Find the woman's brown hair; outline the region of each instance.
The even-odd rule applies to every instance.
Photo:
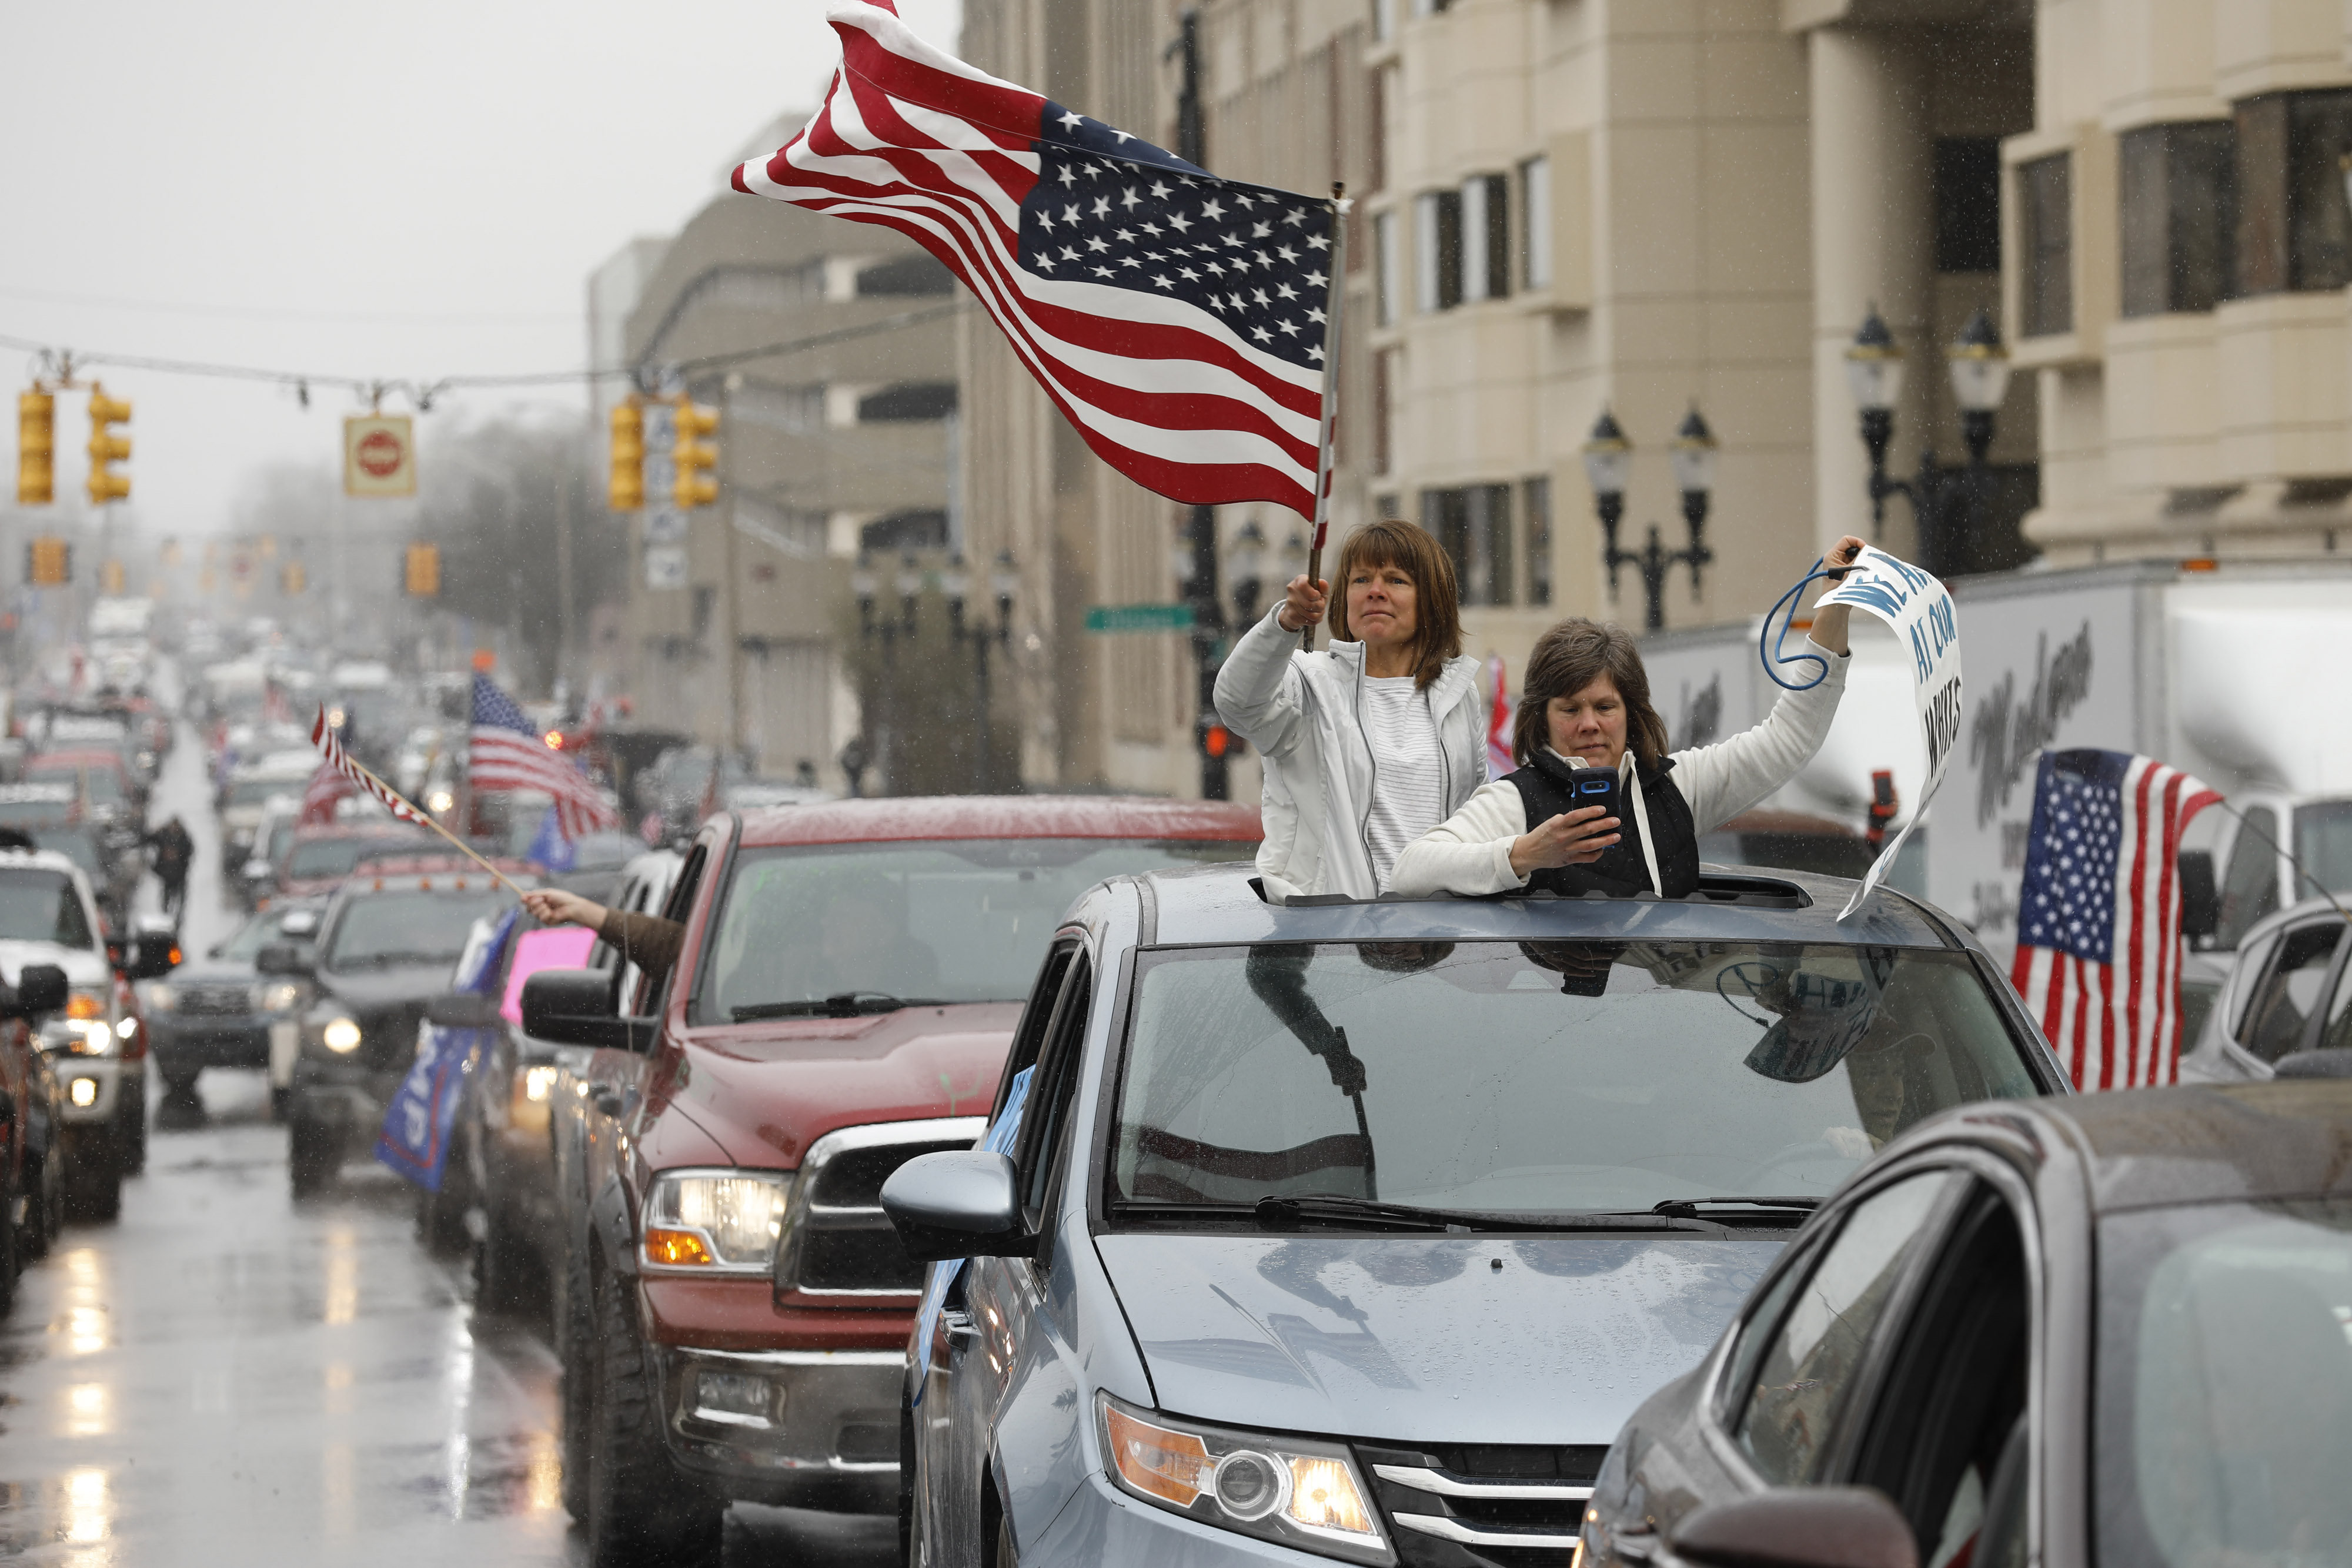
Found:
[[[1404,572],[1414,583],[1416,632],[1412,647],[1417,689],[1426,690],[1442,672],[1447,660],[1461,655],[1462,644],[1456,583],[1452,563],[1436,540],[1423,529],[1404,521],[1383,520],[1360,528],[1344,538],[1333,579],[1328,622],[1336,640],[1357,641],[1347,621],[1347,584],[1358,570],[1393,567]]]
[[[1572,617],[1551,627],[1538,638],[1529,654],[1513,730],[1513,757],[1520,766],[1528,766],[1549,742],[1548,708],[1551,698],[1571,696],[1605,674],[1612,682],[1626,709],[1627,743],[1643,769],[1654,769],[1669,747],[1666,727],[1652,705],[1646,673],[1634,639],[1621,627]],[[1597,766],[1615,766],[1616,758],[1585,759]]]

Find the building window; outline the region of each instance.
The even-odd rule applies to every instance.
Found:
[[[1392,494],[1376,497],[1374,502],[1374,513],[1377,518],[1386,520],[1393,519],[1401,520],[1400,498]]]
[[[958,382],[899,382],[859,399],[856,416],[858,423],[937,421],[956,413],[958,405]]]
[[[2352,282],[2352,209],[2347,209],[2338,159],[2352,143],[2352,91],[2333,90],[2266,95],[2239,103],[2235,126],[2238,216],[2233,282],[2236,292],[2251,295],[2291,290],[2333,290]]]
[[[1539,476],[1527,480],[1523,486],[1523,528],[1526,552],[1527,603],[1531,606],[1549,606],[1553,601],[1552,542],[1549,477]]]
[[[1510,501],[1511,486],[1483,485],[1421,493],[1422,527],[1438,539],[1455,569],[1460,602],[1467,606],[1509,605],[1513,601]]]
[[[1524,242],[1523,256],[1523,285],[1531,291],[1549,287],[1552,280],[1552,204],[1549,156],[1538,156],[1521,162],[1519,172]]]
[[[1936,266],[1940,274],[1997,272],[2000,268],[2000,156],[1997,138],[1942,138],[1935,143]]]
[[[917,297],[953,294],[956,281],[946,267],[929,254],[898,258],[863,268],[856,276],[856,291],[858,297]]]
[[[2019,204],[2023,335],[2030,337],[2063,334],[2073,330],[2071,188],[2071,155],[2061,153],[2017,165],[2016,172]]]
[[[1397,215],[1393,211],[1376,214],[1371,223],[1375,274],[1375,314],[1378,326],[1393,326],[1402,317],[1400,260],[1398,253]]]
[[[2210,121],[2147,126],[2123,133],[2118,144],[2121,312],[2125,317],[2210,310],[2232,293],[2231,257],[2236,225],[2234,130],[2228,121]]]
[[[1465,298],[1471,300],[1507,298],[1511,290],[1509,182],[1503,174],[1472,177],[1462,189],[1463,272]]]
[[[1372,363],[1372,473],[1385,475],[1393,471],[1394,460],[1392,424],[1393,374],[1396,352],[1393,349],[1375,351]]]
[[[1463,256],[1462,197],[1458,190],[1426,193],[1416,198],[1416,292],[1418,308],[1425,313],[1456,308],[1463,300]]]

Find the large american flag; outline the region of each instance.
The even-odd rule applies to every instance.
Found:
[[[566,839],[577,840],[588,831],[617,826],[617,817],[589,779],[559,751],[548,746],[541,734],[514,702],[484,674],[477,673],[473,681],[468,778],[475,790],[535,790],[552,796],[559,829]]]
[[[434,824],[420,811],[351,757],[333,727],[329,725],[326,710],[320,706],[311,732],[312,743],[322,752],[324,762],[320,775],[315,775],[306,789],[304,812],[307,819],[313,798],[321,792],[321,779],[329,769],[382,803],[396,819],[425,826]],[[328,821],[331,821],[331,805],[330,801]]]
[[[2188,774],[2147,758],[2104,750],[2078,749],[2042,754],[2021,897],[2012,981],[2082,1091],[2168,1084],[2176,1081],[2180,1019],[2179,997],[2182,904],[2177,869],[2180,835],[2189,819],[2221,797]]]
[[[1332,294],[1332,202],[1216,178],[1145,141],[971,68],[917,39],[887,0],[835,0],[827,9],[845,51],[824,103],[803,131],[772,156],[737,168],[734,187],[839,217],[891,227],[921,244],[974,292],[1025,364],[1097,455],[1138,483],[1185,505],[1270,500],[1313,517],[1326,378],[1326,322]]]

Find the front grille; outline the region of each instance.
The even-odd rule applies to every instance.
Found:
[[[792,1189],[772,1274],[777,1295],[913,1296],[921,1289],[924,1268],[908,1258],[878,1202],[881,1185],[900,1165],[920,1154],[971,1148],[986,1127],[984,1118],[964,1117],[878,1124],[835,1130],[813,1143]]]
[[[1574,1543],[1606,1447],[1599,1445],[1564,1447],[1440,1445],[1409,1448],[1358,1445],[1357,1449],[1402,1565],[1413,1568],[1557,1568]]]
[[[252,988],[242,983],[219,985],[190,985],[180,988],[177,999],[177,1010],[186,1014],[208,1016],[241,1016],[252,1012]]]

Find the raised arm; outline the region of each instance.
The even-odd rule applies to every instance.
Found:
[[[1236,733],[1265,754],[1280,758],[1294,749],[1303,730],[1304,711],[1299,682],[1291,671],[1291,655],[1307,623],[1303,612],[1324,601],[1321,594],[1309,591],[1302,576],[1291,584],[1286,597],[1240,637],[1217,675],[1214,695],[1218,714]]]

